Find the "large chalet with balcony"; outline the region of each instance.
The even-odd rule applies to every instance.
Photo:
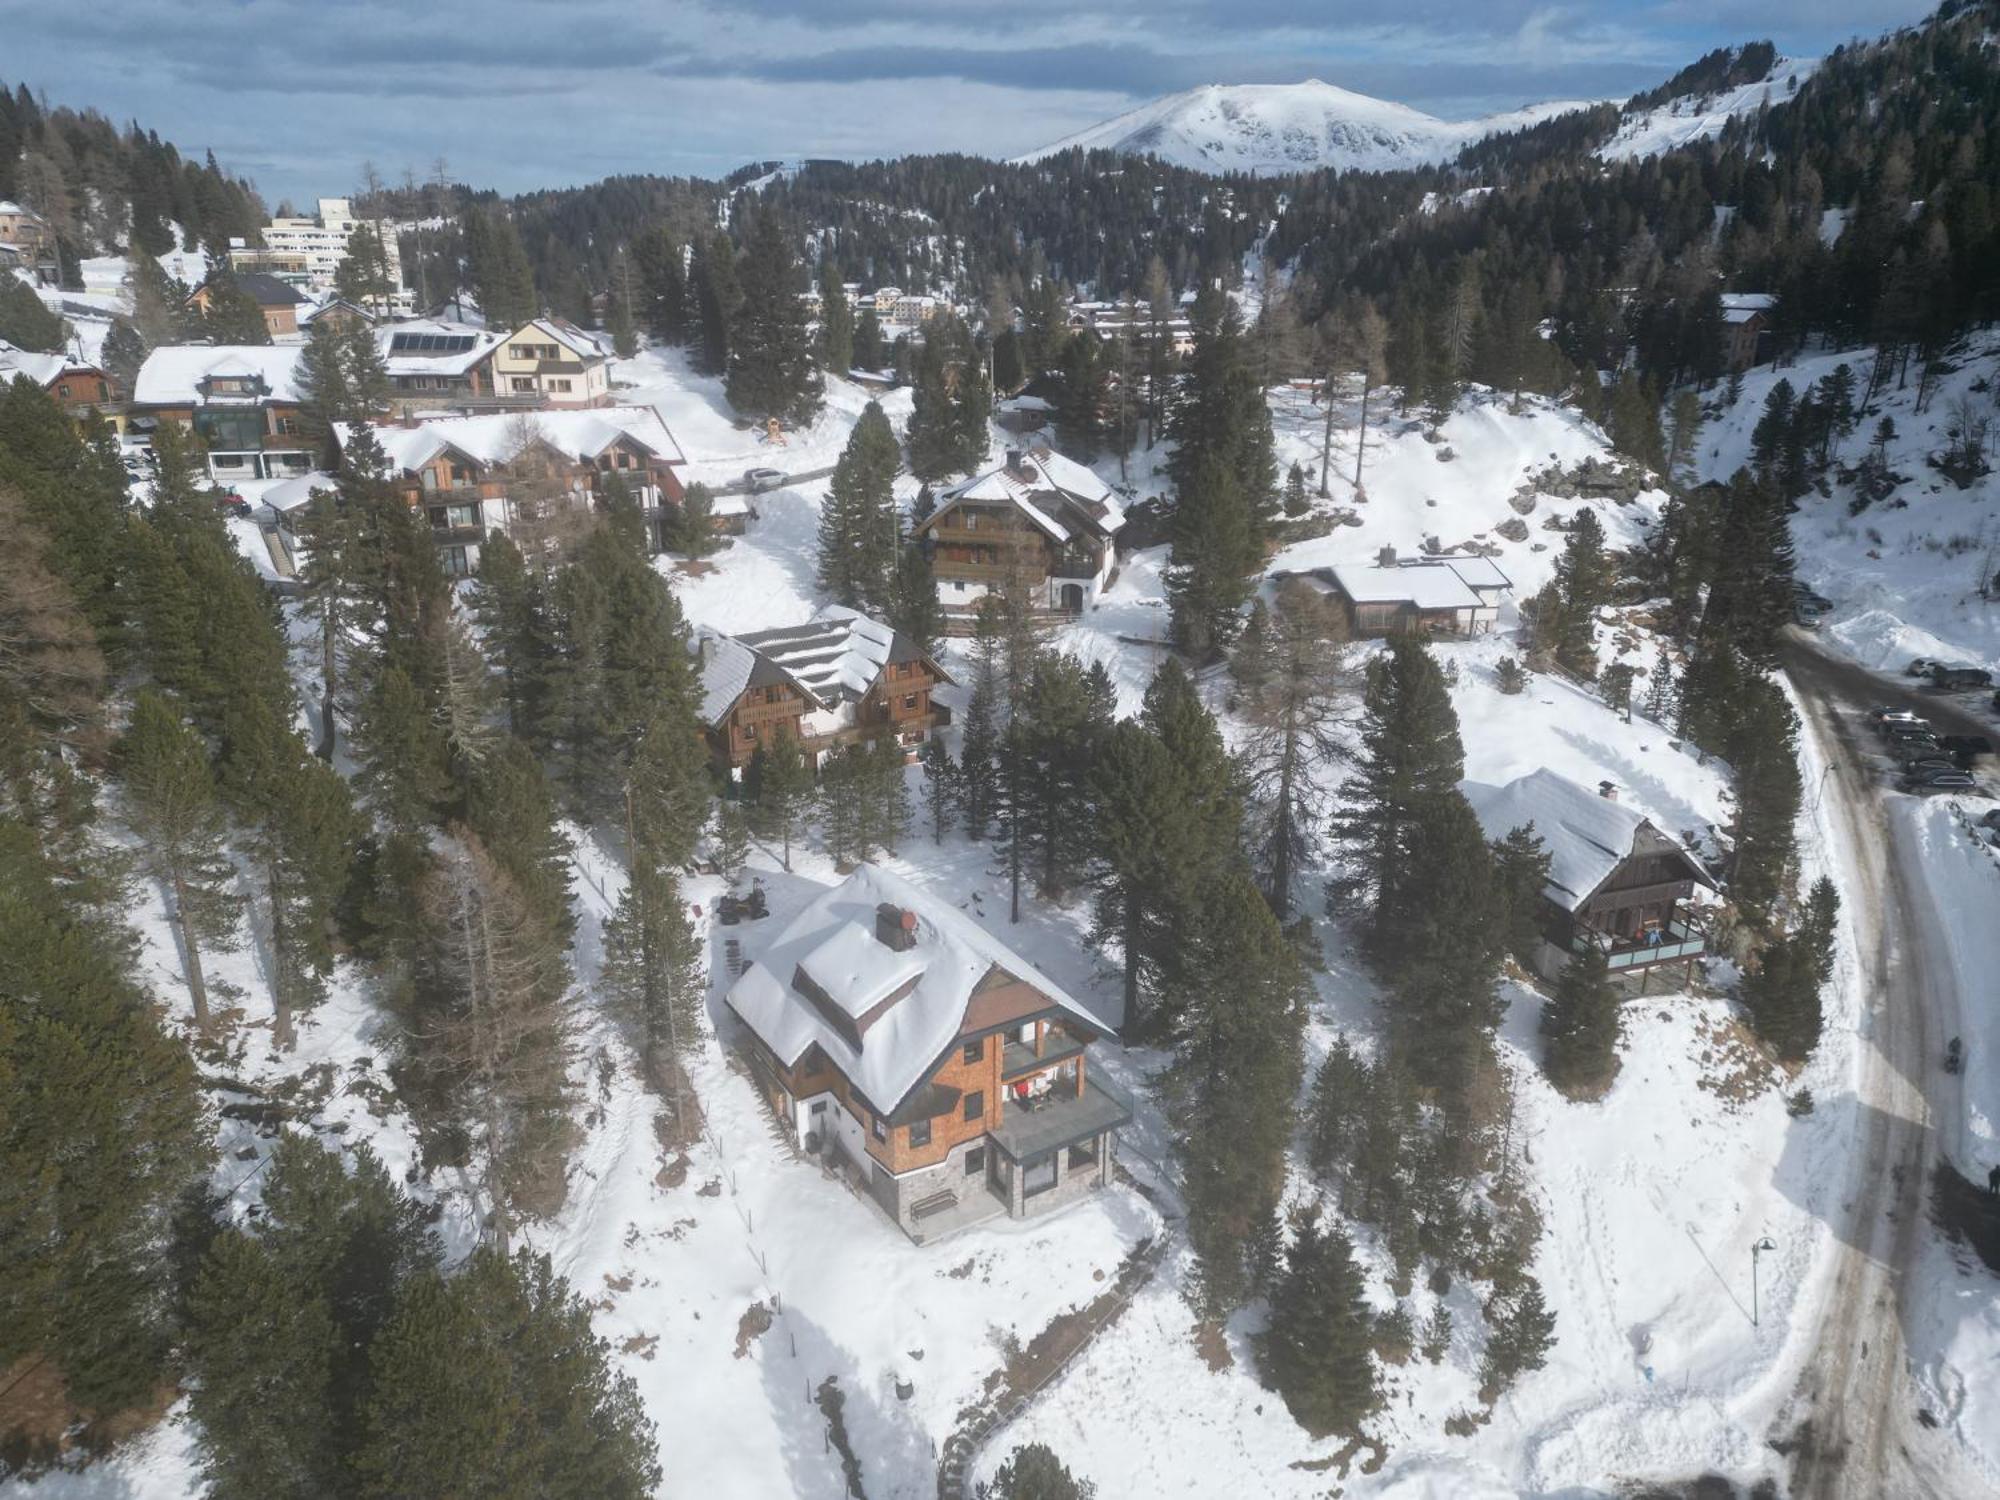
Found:
[[[954,681],[931,655],[891,627],[844,606],[827,605],[805,623],[733,636],[707,635],[698,642],[705,728],[714,762],[734,775],[750,762],[757,750],[788,732],[815,763],[839,743],[869,743],[891,736],[912,756],[949,718],[949,710],[932,700],[936,686]]]
[[[944,491],[934,512],[915,527],[916,535],[929,554],[946,618],[964,629],[988,593],[1024,586],[1038,611],[1078,615],[1110,584],[1117,567],[1116,538],[1126,519],[1119,497],[1093,471],[1043,446],[1007,451],[1003,465]]]
[[[295,384],[299,346],[162,345],[147,355],[134,381],[129,428],[147,435],[163,420],[190,426],[204,441],[210,477],[221,482],[296,477],[312,471],[316,454],[299,427],[300,395]]]
[[[425,511],[448,572],[459,576],[477,571],[479,546],[491,530],[512,534],[523,506],[561,504],[588,510],[599,505],[611,475],[621,476],[633,498],[649,511],[680,504],[684,491],[676,471],[686,460],[668,429],[651,407],[609,407],[592,410],[446,416],[365,429],[383,449],[389,469],[411,506]],[[333,434],[337,448],[355,442],[358,429],[342,424]]]
[[[1532,827],[1551,857],[1545,890],[1541,941],[1534,966],[1545,978],[1554,979],[1574,954],[1594,946],[1604,952],[1614,978],[1679,962],[1689,974],[1707,945],[1688,905],[1697,889],[1714,890],[1715,884],[1700,860],[1619,799],[1608,782],[1597,792],[1544,768],[1500,786],[1466,781],[1460,786],[1489,839],[1500,839],[1516,828]]]
[[[1089,1049],[1108,1029],[1062,989],[995,939],[977,920],[876,867],[865,865],[810,903],[729,989],[725,1004],[743,1026],[742,1050],[785,1131],[805,1149],[841,1169],[918,1243],[992,1217],[1037,1215],[1110,1181],[1117,1131],[1132,1118],[1129,1103],[1091,1065]]]

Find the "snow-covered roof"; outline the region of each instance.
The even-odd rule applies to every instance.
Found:
[[[426,318],[400,321],[377,330],[376,339],[390,377],[418,375],[461,375],[486,359],[507,337],[475,324]]]
[[[1077,530],[1092,530],[1105,537],[1113,536],[1125,523],[1124,509],[1111,487],[1089,468],[1063,456],[1044,444],[1016,453],[1014,463],[1005,463],[944,491],[939,498],[939,513],[955,502],[965,500],[1010,503],[1054,541],[1064,544]]]
[[[1450,566],[1388,566],[1336,565],[1328,570],[1338,588],[1355,604],[1386,604],[1407,603],[1423,611],[1476,608],[1485,602]]]
[[[49,386],[66,370],[72,368],[72,362],[62,353],[43,353],[23,350],[0,340],[0,382],[9,382],[17,376],[24,376],[40,386]]]
[[[686,462],[680,448],[654,408],[643,406],[613,407],[435,417],[409,425],[376,426],[373,431],[394,470],[416,471],[446,450],[455,450],[481,465],[510,462],[520,451],[529,432],[568,457],[591,461],[623,438],[634,440],[668,465]],[[337,435],[345,442],[353,429],[350,424],[337,424]]]
[[[1759,313],[1767,313],[1773,310],[1777,303],[1776,295],[1767,293],[1723,293],[1720,298],[1723,318],[1726,323],[1740,323]]]
[[[961,1030],[973,993],[994,971],[1025,984],[1094,1032],[1105,1028],[1089,1011],[966,914],[879,868],[866,864],[809,904],[728,990],[726,1003],[788,1067],[815,1043],[878,1111],[891,1112],[918,1087]],[[793,980],[801,973],[845,1015],[855,1019],[907,987],[861,1034],[857,1047]],[[878,907],[885,904],[915,913],[914,945],[901,953],[874,938]]]
[[[313,471],[306,474],[283,480],[272,485],[263,492],[262,502],[276,512],[287,513],[307,504],[316,491],[331,490],[335,487],[335,480],[325,472]]]
[[[1410,569],[1436,567],[1447,568],[1472,589],[1512,589],[1512,582],[1490,557],[1475,555],[1451,555],[1447,556],[1413,558],[1400,560],[1398,566]]]
[[[1648,820],[1637,808],[1597,793],[1549,769],[1540,769],[1500,786],[1463,780],[1459,785],[1489,838],[1500,839],[1514,829],[1531,824],[1550,854],[1550,876],[1544,895],[1565,910],[1575,911],[1630,854]],[[1690,857],[1689,866],[1706,883],[1706,876]]]
[[[39,220],[41,216],[20,203],[9,200],[0,200],[0,214],[19,215]]]
[[[713,728],[748,687],[782,682],[787,683],[813,703],[825,709],[866,696],[888,663],[927,658],[916,643],[886,624],[845,606],[829,603],[807,622],[729,637],[710,636],[703,649],[702,676],[706,722]],[[932,661],[930,668],[946,681],[951,679]]]
[[[560,345],[586,361],[608,358],[607,351],[595,336],[562,318],[550,316],[536,319],[506,337],[502,342],[539,330],[556,340]]]
[[[279,403],[296,403],[300,398],[293,380],[301,348],[296,345],[168,345],[155,348],[142,363],[134,384],[133,401],[140,405],[173,405],[240,404],[246,397],[203,394],[202,383],[211,377],[260,379],[266,388],[258,399]]]

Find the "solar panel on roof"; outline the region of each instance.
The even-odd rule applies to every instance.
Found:
[[[475,346],[476,336],[470,335],[426,333],[398,333],[392,336],[391,353],[431,353],[454,354],[468,352]]]

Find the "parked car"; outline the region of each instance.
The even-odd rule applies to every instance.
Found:
[[[1970,770],[1974,761],[1981,756],[1994,754],[1993,741],[1984,735],[1945,735],[1939,741],[1941,747],[1952,755],[1959,769]]]
[[[1794,604],[1794,622],[1803,629],[1816,630],[1820,627],[1824,612],[1803,599]]]
[[[1824,613],[1834,608],[1834,601],[1819,593],[1803,582],[1794,581],[1795,600],[1799,606],[1809,608],[1818,613]]]
[[[252,508],[249,502],[239,493],[232,491],[226,491],[218,494],[216,502],[219,508],[230,515],[242,518],[249,518],[252,514]]]
[[[1953,756],[1945,752],[1924,750],[1903,758],[1901,764],[1905,776],[1912,776],[1935,771],[1959,771],[1964,769]]]
[[[1892,751],[1920,745],[1936,748],[1943,748],[1933,732],[1927,725],[1907,725],[1897,724],[1884,731],[1885,740]]]
[[[782,471],[767,467],[756,467],[745,471],[742,482],[751,494],[763,493],[779,488],[785,483],[786,477]]]
[[[1904,778],[1905,790],[1918,794],[1975,791],[1978,785],[1973,777],[1963,771],[1944,769],[1921,770]]]
[[[1970,666],[1938,664],[1934,666],[1930,674],[1933,685],[1945,691],[1965,691],[1988,688],[1993,684],[1992,673],[1984,669]]]
[[[1885,707],[1876,707],[1869,712],[1869,718],[1879,732],[1887,733],[1892,726],[1903,725],[1926,727],[1928,722],[1910,710]]]
[[[1934,669],[1943,664],[1928,658],[1919,657],[1913,659],[1906,667],[1906,675],[1914,677],[1929,677]]]

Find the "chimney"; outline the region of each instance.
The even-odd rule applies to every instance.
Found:
[[[1024,451],[1017,448],[1008,448],[1004,454],[1006,470],[1011,474],[1022,474],[1024,467]]]
[[[883,945],[897,952],[907,951],[915,946],[917,921],[914,911],[885,902],[878,905],[876,915],[876,937]]]
[[[1397,562],[1397,553],[1394,545],[1384,545],[1379,551],[1377,557],[1377,565],[1385,568],[1395,566]]]
[[[1618,787],[1612,782],[1607,780],[1599,782],[1599,793],[1602,798],[1613,801],[1618,801]]]

